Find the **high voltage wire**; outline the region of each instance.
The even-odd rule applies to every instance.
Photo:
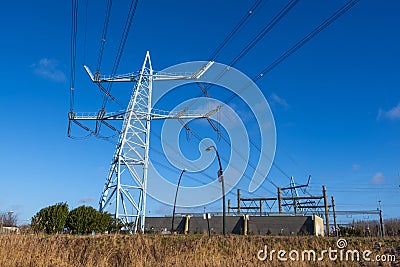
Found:
[[[179,169],[179,171],[156,160],[151,160],[151,162],[168,170],[175,173],[179,174],[181,172]],[[198,182],[202,185],[207,185],[209,184],[204,181],[192,176],[190,176],[190,180],[193,180]],[[224,179],[225,184],[232,187],[233,188],[234,186],[225,180]],[[162,152],[158,151],[157,151],[153,148],[150,150],[157,152],[155,153],[163,154]],[[211,180],[215,180],[215,179],[208,175],[204,173],[202,173],[203,175],[208,176]],[[210,186],[212,186],[216,188],[218,187],[219,189],[219,186],[214,184],[210,184]],[[231,191],[227,192],[233,194],[235,194]]]
[[[234,147],[233,148],[225,138],[224,140],[233,150],[233,151],[237,153],[241,159],[246,161],[246,160],[242,154]],[[204,140],[199,135],[194,132],[192,132],[193,136],[199,141]],[[247,162],[248,166],[250,166],[255,172],[259,172],[259,170],[253,165],[249,162]],[[277,188],[279,187],[271,180],[266,178],[269,182]],[[251,178],[247,174],[243,174],[243,177],[247,178],[250,182]],[[262,185],[263,186],[259,187],[269,192],[270,193],[272,193],[272,191],[266,188]],[[176,152],[179,153],[179,151],[175,148],[170,145],[167,145]],[[153,135],[154,135],[161,140],[161,137],[153,131],[152,130]],[[226,163],[228,163],[228,162],[225,158],[225,157],[220,155],[222,160]]]
[[[101,64],[104,51],[104,47],[107,37],[108,28],[110,16],[112,5],[112,0],[108,0],[107,5],[105,18],[103,26],[102,36],[101,38],[99,51],[98,60],[96,71],[97,75],[100,73]]]
[[[88,15],[88,0],[86,0],[85,7],[85,17],[84,32],[84,36],[83,53],[84,53],[83,58],[83,63],[86,64],[86,60],[87,44],[87,35]]]
[[[71,47],[70,58],[71,56],[70,77],[70,113],[73,113],[74,107],[74,97],[75,85],[76,63],[76,57],[77,47],[76,43],[78,30],[78,0],[72,0],[72,8],[71,31],[71,38],[70,36]],[[68,132],[68,137],[74,139],[84,139],[90,137],[92,133],[89,128],[74,120],[72,121],[82,128],[89,132],[86,136],[79,137],[71,136]],[[86,36],[86,31],[85,34]]]
[[[336,11],[333,15],[328,18],[316,28],[277,59],[256,76],[253,80],[255,82],[262,78],[265,74],[269,72],[279,64],[299,49],[319,33],[331,24],[342,15],[355,5],[359,0],[352,0],[347,2],[343,7]],[[230,66],[236,63],[242,57],[247,54],[250,49],[255,46],[255,45],[275,24],[282,18],[281,15],[286,15],[290,9],[298,2],[296,1],[292,1],[286,6],[281,11],[269,25],[268,24],[258,36],[249,43],[247,47],[239,53],[231,63]],[[223,102],[227,104],[230,102],[239,95],[237,94],[231,94],[233,95]],[[282,173],[287,177],[290,177],[274,162],[271,163]],[[254,141],[250,139],[249,141],[257,150],[261,152],[261,149],[256,145]],[[238,93],[242,92],[250,86],[250,84],[238,92]]]
[[[253,80],[255,82],[261,78],[267,73],[269,72],[279,64],[295,52],[304,45],[310,40],[327,27],[331,24],[337,19],[344,14],[356,4],[359,0],[352,0],[348,2],[343,6],[343,7],[336,11],[333,15],[328,18],[316,28],[301,40],[297,43],[290,49],[283,54],[281,56],[268,66],[256,76]]]
[[[257,0],[255,3],[248,11],[245,15],[228,35],[224,40],[213,53],[210,58],[210,61],[215,61],[216,57],[217,58],[221,51],[226,45],[233,37],[242,27],[254,13],[261,4],[262,2],[262,0]]]
[[[291,9],[295,7],[300,0],[291,0],[291,1],[287,3],[271,21],[265,25],[265,27],[250,41],[228,65],[229,67],[233,66],[242,58],[248,54],[250,50],[256,46],[258,42],[262,40],[268,32],[269,33],[281,20],[281,19],[287,15]],[[228,68],[223,71],[219,75],[214,82],[215,83],[223,77],[228,70]],[[210,89],[213,85],[214,84],[210,84],[205,88],[205,92]]]
[[[138,4],[138,0],[132,0],[129,11],[125,23],[117,53],[114,63],[112,71],[113,76],[117,71],[125,46],[136,10]],[[96,75],[100,75],[101,64],[104,52],[104,48],[107,37],[108,28],[109,24],[111,11],[112,7],[112,0],[109,0],[107,4],[106,13],[103,28],[98,58],[98,62],[96,70]],[[73,0],[73,20],[72,33],[74,38],[74,42],[72,44],[72,36],[71,39],[71,46],[73,58],[74,59],[73,64],[71,62],[71,77],[71,81],[75,81],[75,69],[76,47],[77,18],[77,4],[78,0]],[[99,83],[96,83],[101,91],[104,93],[103,102],[101,110],[104,110],[109,98],[117,104],[122,107],[120,103],[116,98],[111,95],[110,90],[111,92],[112,83],[109,83],[107,88],[103,87],[103,85]],[[109,137],[105,137],[98,134],[102,124],[100,124],[96,132],[90,131],[90,135],[95,134],[99,138],[103,139],[112,138],[113,136]],[[71,95],[70,100],[71,112],[73,109],[74,98],[73,91],[73,85],[71,85]],[[84,46],[86,46],[86,38],[87,16],[88,2],[86,2],[86,14],[85,29]],[[81,128],[87,129],[87,127],[83,127]]]
[[[76,54],[76,41],[78,25],[78,0],[72,0],[72,19],[71,42],[71,79],[70,102],[70,112],[73,113],[74,99],[74,90],[75,76]],[[112,4],[112,0],[108,0],[106,12],[100,44],[97,67],[95,74],[99,76],[104,50],[104,46],[106,41],[109,22],[110,15]],[[73,119],[73,122],[90,133],[86,136],[81,138],[87,138],[93,134],[97,137],[101,137],[97,133],[93,131],[81,123]],[[86,47],[86,28],[85,30],[84,44]],[[87,16],[87,9],[88,3],[86,3],[86,18]],[[75,139],[77,137],[68,136]],[[99,87],[102,88],[101,84]],[[85,56],[85,50],[84,54]]]
[[[274,18],[252,39],[239,53],[230,63],[229,66],[233,66],[242,58],[247,55],[250,50],[261,40],[265,37],[265,35],[269,32],[279,23],[282,18],[288,14],[290,10],[296,6],[299,0],[292,0],[286,4]],[[241,20],[217,49],[213,54],[212,59],[215,59],[215,55],[219,53],[220,51],[226,44],[238,31],[246,21],[256,8],[261,4],[258,0],[255,4]],[[250,139],[250,143],[262,154],[259,156],[264,156],[271,162],[274,167],[286,177],[290,179],[290,176],[274,161],[264,153],[262,153],[261,149],[256,145],[254,141]],[[202,90],[204,95],[209,97],[208,92],[209,88],[213,87],[213,84],[203,87],[198,83]],[[224,70],[218,77],[215,82],[219,80],[226,72],[228,70]],[[220,135],[226,143],[230,145],[226,140],[226,137]],[[275,184],[269,178],[269,182],[273,184],[276,188],[278,186]],[[257,169],[249,163],[250,166],[255,170]],[[196,102],[192,102],[191,106],[192,105]],[[238,152],[237,150],[238,155],[242,155]]]
[[[295,7],[300,0],[292,0],[273,18],[270,23],[268,23],[256,37],[243,49],[241,51],[231,62],[228,66],[233,66],[243,57],[248,54],[248,53],[258,42],[264,38],[266,34],[270,32],[280,21],[280,20],[288,14],[291,9]]]
[[[135,15],[138,3],[138,0],[132,0],[131,2],[129,11],[126,19],[124,28],[122,33],[121,38],[117,52],[116,58],[115,58],[111,74],[111,77],[115,75],[118,69],[123,52],[128,38],[134,15]],[[113,83],[109,83],[106,89],[99,83],[97,83],[98,86],[103,93],[104,93],[102,106],[100,110],[104,111],[109,98],[121,107],[123,107],[117,99],[111,95],[111,91]],[[97,130],[100,131],[102,123]]]
[[[120,62],[126,43],[130,30],[137,7],[139,1],[137,0],[133,0],[131,3],[127,18],[125,24],[124,29],[122,33],[121,38],[116,57],[114,63],[112,71],[111,76],[115,75],[118,69]],[[108,84],[107,92],[104,96],[103,100],[103,104],[101,109],[104,110],[108,100],[108,95],[110,94],[113,82]]]
[[[288,14],[290,10],[296,6],[299,0],[293,0],[288,2],[272,20],[247,44],[231,62],[228,66],[233,66],[242,58],[247,55],[250,50],[261,40],[265,37],[265,35],[269,32],[278,24],[280,20]],[[247,21],[248,15],[246,15],[233,30],[219,47],[214,54],[219,53],[220,51],[220,47],[227,45],[225,40],[229,41],[232,37],[243,24],[246,19]],[[263,153],[262,152],[262,156],[267,157],[274,167],[276,167],[285,177],[290,178],[290,176],[275,162],[270,158]],[[254,141],[250,139],[250,143],[261,153],[261,149],[256,145]],[[213,85],[211,84],[203,89],[203,93],[208,96],[207,90]],[[217,79],[218,81],[227,71],[223,71]],[[257,7],[261,3],[256,2],[255,6]],[[277,187],[270,179],[269,181],[276,187]],[[223,141],[226,141],[225,137]]]
[[[292,0],[283,7],[280,11],[260,32],[248,43],[246,47],[242,49],[238,55],[232,60],[229,66],[233,66],[253,48],[258,42],[264,38],[266,34],[272,30],[279,22],[282,18],[288,14],[290,10],[296,6],[299,0]],[[220,51],[233,36],[233,35],[237,33],[240,28],[249,17],[250,11],[257,8],[261,4],[257,1],[254,6],[248,12],[235,27],[213,54],[211,58],[215,58],[215,55],[219,53]],[[271,162],[273,166],[277,168],[283,175],[290,179],[290,176],[271,159],[265,153],[261,153],[261,149],[250,139],[250,143],[265,157]],[[208,97],[208,91],[212,84],[205,87],[201,87],[203,94]],[[227,71],[223,71],[216,80],[217,82]],[[231,145],[226,141],[226,137],[223,137],[224,141],[229,145]],[[276,187],[277,187],[270,179],[269,181]],[[252,168],[256,170],[255,166],[251,166]],[[193,101],[191,105],[195,104]],[[239,155],[241,154],[237,152]]]
[[[76,46],[78,18],[78,0],[72,0],[72,18],[71,35],[70,39],[71,45],[71,53],[70,58],[71,56],[70,83],[70,111],[72,112],[74,108],[74,96],[75,84],[76,62]]]
[[[347,2],[343,7],[336,11],[333,15],[328,18],[316,28],[281,56],[271,64],[265,68],[262,72],[252,79],[254,83],[255,82],[262,78],[262,77],[295,52],[319,33],[331,24],[342,15],[348,11],[352,7],[360,0],[352,0]],[[240,93],[250,87],[251,83],[248,84],[248,85],[239,90],[237,94],[232,94],[232,96],[226,99],[223,103],[227,104],[233,100]],[[289,177],[275,162],[271,163],[282,173],[286,176]],[[261,152],[261,149],[255,144],[253,140],[249,139],[250,143],[259,151]]]
[[[176,148],[171,145],[170,145],[167,143],[165,144],[177,153],[180,153]],[[160,140],[161,140],[161,136],[156,133],[153,131],[150,132],[155,136]],[[195,133],[193,133],[194,137],[200,141],[203,139],[198,135]],[[249,163],[249,166],[256,172],[258,171],[253,165]],[[223,155],[221,156],[220,154],[221,159],[226,163],[228,163],[228,162]],[[260,187],[262,188],[270,193],[274,193],[272,191],[262,186]],[[243,174],[243,177],[248,178],[246,179],[251,180],[251,176],[250,178],[247,174]],[[243,159],[244,159],[243,156],[241,156],[237,150],[233,150]],[[270,181],[277,189],[277,187],[271,180],[267,180]],[[207,175],[210,179],[214,179],[211,176]],[[190,164],[193,166],[194,166],[192,163]],[[159,153],[161,153],[160,151]]]
[[[178,174],[180,171],[181,170],[178,171],[175,169],[162,163],[159,161],[155,160],[151,160],[151,162],[155,163],[155,164],[160,166],[172,172],[174,172]],[[196,178],[191,178],[191,179],[196,181],[203,185],[206,185],[209,184],[204,181]],[[154,148],[150,148],[150,150],[158,154],[163,155],[164,155],[164,153]],[[211,176],[203,172],[201,172],[202,174],[203,175],[208,177],[211,181],[216,180]],[[224,181],[226,185],[230,186],[230,187],[234,188],[234,185],[230,183],[225,179]],[[273,194],[275,193],[270,190],[266,189],[269,193]],[[254,194],[258,197],[263,197],[263,196],[256,194]],[[242,176],[250,179],[248,176],[244,175]],[[230,193],[235,194],[231,191],[227,193]],[[218,187],[217,185],[213,185],[213,186]]]
[[[252,79],[254,83],[255,82],[262,78],[265,74],[269,72],[279,64],[299,49],[319,33],[331,24],[342,15],[355,5],[359,0],[352,0],[348,2],[342,7],[338,10],[331,16],[322,23],[306,36],[272,63],[268,66],[256,76]],[[247,89],[251,85],[250,83],[235,94],[232,94],[232,96],[226,99],[224,103],[229,103],[233,99],[238,96],[238,92],[239,93]],[[256,36],[248,46],[255,40],[258,38]],[[281,9],[280,15],[282,13],[287,14],[287,12],[283,12]],[[237,60],[233,60],[232,62],[237,62]],[[284,9],[288,8],[286,5]],[[239,55],[244,51],[243,49]],[[236,58],[241,58],[237,56]],[[281,19],[279,18],[278,22]],[[265,29],[269,27],[263,28]],[[296,3],[291,3],[294,4]]]

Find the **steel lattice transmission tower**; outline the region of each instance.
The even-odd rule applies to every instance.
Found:
[[[85,115],[80,115],[74,112],[69,112],[69,120],[81,126],[80,120],[95,120],[104,122],[108,120],[123,120],[122,128],[105,184],[99,203],[99,211],[108,211],[112,206],[115,210],[111,213],[117,218],[127,225],[132,224],[133,232],[144,231],[146,208],[147,183],[148,175],[150,134],[151,120],[160,119],[180,119],[207,118],[219,110],[219,108],[204,114],[188,114],[186,109],[177,113],[161,114],[155,113],[152,108],[152,93],[154,81],[171,80],[196,80],[206,72],[211,67],[214,62],[210,61],[202,68],[192,75],[187,76],[170,73],[158,73],[153,71],[149,52],[147,52],[141,69],[139,73],[133,73],[111,77],[102,77],[98,74],[93,75],[90,71],[88,67],[84,66],[92,81],[96,83],[109,82],[135,82],[135,86],[132,93],[129,103],[124,115],[112,113],[99,112],[91,116]]]

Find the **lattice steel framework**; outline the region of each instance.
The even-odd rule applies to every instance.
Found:
[[[134,222],[134,229],[143,231],[144,227],[146,206],[146,193],[149,149],[150,123],[151,103],[153,71],[149,53],[147,53],[134,90],[125,114],[121,135],[114,154],[108,176],[100,200],[100,211],[106,210],[108,205],[115,201],[115,218],[121,218],[124,223]],[[146,113],[145,117],[141,116]]]
[[[195,73],[188,75],[177,74],[153,71],[149,52],[147,52],[140,72],[133,73],[111,77],[103,77],[98,73],[92,74],[87,66],[85,68],[93,82],[99,84],[103,82],[136,82],[126,111],[122,113],[107,113],[103,111],[96,114],[80,114],[70,111],[69,120],[89,131],[79,120],[96,120],[108,125],[107,120],[123,120],[122,128],[102,193],[99,203],[99,210],[103,212],[114,208],[114,217],[119,219],[133,232],[144,232],[146,208],[147,182],[149,159],[150,130],[151,120],[160,119],[178,119],[181,123],[183,119],[208,118],[219,110],[220,106],[204,114],[188,114],[187,109],[173,113],[158,113],[152,110],[152,100],[153,81],[162,80],[196,80],[201,76],[215,63],[211,60]]]

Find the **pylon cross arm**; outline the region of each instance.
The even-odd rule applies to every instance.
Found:
[[[150,120],[171,119],[189,119],[204,118],[208,118],[220,110],[220,105],[218,107],[210,111],[203,113],[191,113],[187,112],[187,108],[181,111],[177,112],[158,112],[158,111],[150,113]],[[100,119],[97,112],[74,112],[70,116],[70,120],[77,120],[75,121],[84,120],[124,120],[124,116],[126,112],[106,112]],[[140,120],[146,120],[147,112],[136,112],[137,118]]]
[[[214,63],[214,61],[210,61],[196,72],[169,73],[165,72],[155,72],[149,75],[153,78],[154,81],[173,80],[196,80],[200,78]],[[84,68],[87,73],[92,81],[96,83],[109,82],[138,82],[142,74],[139,72],[134,72],[125,74],[110,76],[103,76],[99,73],[93,74],[88,66],[84,65]]]

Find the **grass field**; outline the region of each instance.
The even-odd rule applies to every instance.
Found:
[[[318,258],[321,251],[328,248],[337,249],[335,238],[299,237],[228,236],[214,236],[210,237],[199,235],[107,235],[85,236],[57,235],[46,236],[42,235],[0,235],[0,266],[400,266],[400,238],[387,238],[379,240],[372,238],[347,238],[348,245],[344,250],[348,249],[362,251],[371,250],[372,254],[368,257],[374,260],[376,255],[396,255],[396,262],[384,263],[360,261],[331,261],[326,253],[323,261],[290,261],[288,254],[284,255],[289,260],[285,262],[277,260],[277,253],[273,254],[273,260],[260,261],[257,257],[257,253],[267,245],[268,250],[286,250],[289,254],[289,250],[315,250]],[[291,254],[295,258],[296,254]]]

